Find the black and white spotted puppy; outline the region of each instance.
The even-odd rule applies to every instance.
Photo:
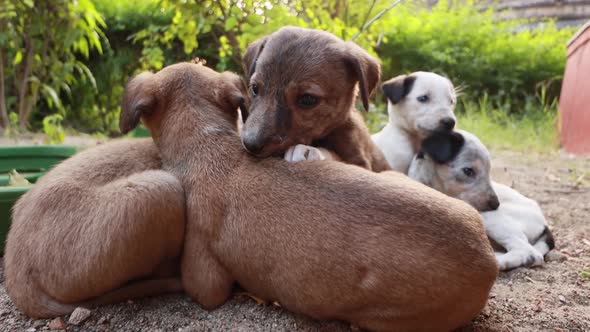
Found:
[[[466,201],[482,213],[488,237],[505,251],[495,252],[500,270],[507,270],[523,266],[538,266],[544,264],[544,255],[554,248],[554,240],[541,210],[537,202],[524,196],[508,186],[492,181],[490,175],[491,165],[489,152],[479,139],[471,133],[459,130],[449,133],[437,133],[424,140],[420,152],[413,158],[408,175],[418,181],[453,197]]]

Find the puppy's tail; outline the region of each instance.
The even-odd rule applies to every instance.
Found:
[[[545,226],[544,230],[537,240],[536,241],[534,245],[535,250],[536,249],[543,255],[547,254],[549,251],[555,248],[555,241],[553,235],[547,226]]]
[[[51,318],[66,315],[72,313],[77,307],[90,308],[127,301],[127,300],[155,296],[170,293],[181,292],[183,289],[180,278],[165,278],[161,279],[151,279],[135,281],[121,287],[91,300],[83,302],[70,304],[63,303],[53,298],[44,291],[34,293],[41,294],[39,301],[35,301],[35,308],[27,308],[27,315],[37,318]]]

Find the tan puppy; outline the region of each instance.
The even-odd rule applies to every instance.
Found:
[[[93,306],[182,289],[178,275],[178,260],[183,242],[185,221],[184,216],[185,203],[184,193],[178,180],[170,174],[162,171],[158,150],[150,139],[113,142],[83,151],[55,167],[18,201],[14,208],[12,224],[7,238],[5,256],[5,283],[7,291],[16,306],[28,316],[39,318],[59,316],[69,313],[79,306]]]
[[[241,134],[243,145],[251,153],[258,156],[282,155],[290,148],[299,144],[325,148],[333,152],[344,162],[360,166],[377,172],[390,169],[382,153],[371,140],[370,135],[361,115],[355,108],[357,85],[365,110],[369,108],[369,98],[380,79],[380,66],[377,60],[356,44],[344,41],[325,31],[292,27],[285,27],[270,35],[262,38],[249,45],[244,56],[244,67],[249,83],[252,104]],[[306,150],[315,150],[309,146]]]
[[[341,319],[372,330],[415,331],[447,331],[467,323],[483,308],[498,272],[493,252],[487,240],[479,213],[463,202],[446,196],[395,172],[387,176],[373,173],[358,167],[331,161],[307,161],[292,163],[272,158],[260,160],[248,154],[241,145],[237,128],[237,106],[243,106],[245,92],[240,79],[233,73],[220,74],[203,66],[185,63],[167,67],[155,74],[143,72],[127,85],[121,127],[129,131],[141,118],[151,131],[162,156],[163,168],[177,176],[184,186],[187,199],[187,233],[182,261],[182,276],[184,289],[205,308],[212,309],[224,303],[230,295],[233,283],[237,282],[249,292],[264,300],[277,301],[286,309],[320,319]]]

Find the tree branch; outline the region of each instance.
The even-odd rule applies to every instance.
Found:
[[[374,22],[378,20],[385,14],[394,7],[403,1],[404,0],[396,0],[389,6],[381,11],[377,14],[368,22],[361,27],[361,29],[350,39],[353,41],[363,32],[371,26]]]
[[[4,78],[5,80],[4,73],[4,60],[3,51],[4,50],[0,49],[0,131],[8,127],[9,121],[6,106],[5,91]]]

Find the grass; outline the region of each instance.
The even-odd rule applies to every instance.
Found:
[[[556,121],[557,116],[556,101],[550,105],[534,102],[527,106],[527,110],[521,114],[510,114],[499,108],[494,106],[484,97],[478,102],[464,102],[457,113],[458,123],[459,128],[473,133],[480,138],[488,148],[526,152],[532,151],[542,153],[554,151],[558,148]]]

